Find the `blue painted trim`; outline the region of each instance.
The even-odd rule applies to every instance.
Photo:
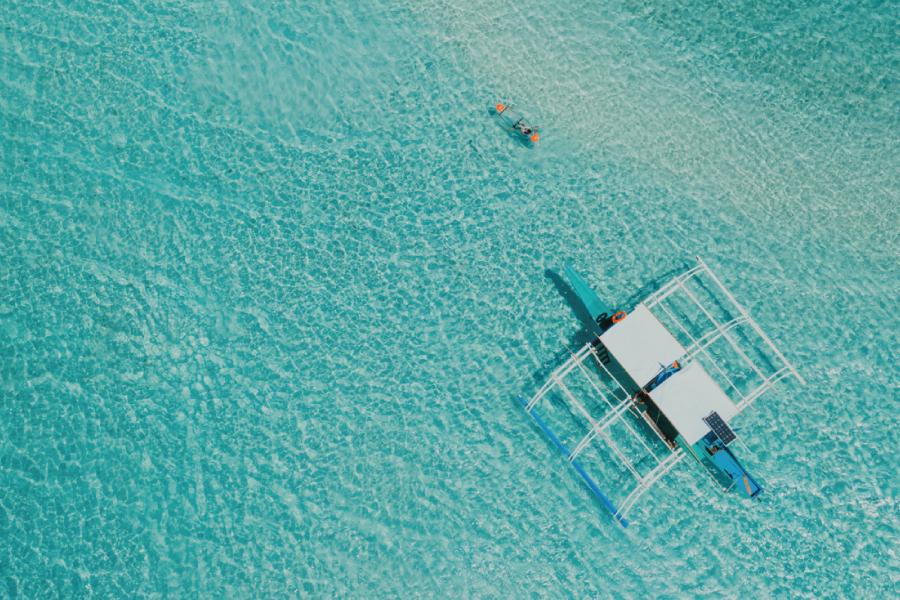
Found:
[[[601,490],[594,481],[587,473],[577,460],[568,461],[569,451],[550,428],[546,424],[536,411],[534,408],[530,412],[525,410],[533,419],[580,476],[587,486],[604,505],[614,517],[624,528],[628,527],[628,520],[619,514],[617,508]],[[517,397],[524,408],[527,407],[527,401],[521,396]]]

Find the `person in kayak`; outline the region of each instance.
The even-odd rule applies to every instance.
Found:
[[[520,132],[527,137],[531,136],[535,131],[524,123],[524,119],[520,119],[513,125],[513,129]]]
[[[505,124],[511,124],[511,129],[524,137],[534,143],[539,142],[540,136],[538,128],[531,126],[526,123],[524,118],[508,105],[503,103],[495,104],[496,114],[503,115],[509,119]]]

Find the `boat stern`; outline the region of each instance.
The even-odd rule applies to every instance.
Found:
[[[711,432],[694,445],[694,450],[704,467],[727,489],[736,489],[739,494],[751,499],[756,499],[764,491],[762,487],[744,467],[731,450],[714,432]]]

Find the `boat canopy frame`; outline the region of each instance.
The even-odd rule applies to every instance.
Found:
[[[720,279],[698,255],[695,266],[670,280],[640,302],[652,312],[658,310],[674,323],[681,333],[691,341],[683,358],[685,364],[701,356],[707,359],[706,363],[716,371],[740,397],[737,403],[738,414],[747,408],[766,391],[786,377],[793,376],[804,386],[807,382],[751,316],[746,308],[740,304]],[[747,393],[741,392],[724,370],[721,364],[709,354],[708,349],[717,340],[725,340],[741,359],[744,365],[758,377],[758,385]],[[698,297],[686,285],[689,281],[705,277],[722,296],[737,315],[725,323],[720,323]],[[712,327],[698,336],[692,335],[686,326],[664,302],[680,293],[708,319]],[[775,370],[767,373],[748,356],[747,349],[741,347],[732,332],[745,324],[771,353],[770,358],[775,365]]]
[[[636,409],[636,394],[629,391],[635,385],[619,380],[606,365],[610,361],[598,351],[602,340],[598,337],[584,345],[554,370],[539,390],[528,400],[520,399],[525,410],[536,422],[616,520],[624,527],[628,526],[627,516],[637,501],[687,455],[684,449],[668,440],[646,413]],[[696,265],[669,280],[639,303],[645,307],[658,318],[657,310],[673,323],[690,342],[678,363],[686,365],[701,357],[704,366],[711,366],[740,397],[735,404],[738,415],[779,381],[792,375],[803,385],[805,380],[705,262],[698,256]],[[599,437],[636,481],[617,507],[579,462],[577,457]],[[537,410],[541,401],[553,390],[560,391],[571,412],[579,414],[588,422],[588,430],[571,451],[548,426]],[[756,386],[744,394],[709,351],[710,345],[723,339],[741,359],[748,372],[756,376]],[[641,473],[632,461],[626,457],[610,434],[610,428],[620,422],[627,433],[638,441],[656,462],[648,472]],[[735,312],[736,316],[722,323],[686,284],[701,277],[727,301],[726,312]],[[712,327],[698,334],[691,334],[687,324],[678,319],[674,310],[665,304],[676,295],[682,295],[708,319]],[[601,399],[608,409],[601,415],[590,414],[584,401],[578,398],[565,381],[576,371],[588,380],[590,391]],[[739,328],[749,329],[760,339],[774,370],[765,370],[747,355],[760,349],[742,347],[734,333]],[[626,417],[629,413],[642,418],[662,442],[666,451],[661,454],[653,450],[644,437],[634,429]],[[585,363],[595,366],[609,381],[592,376]],[[642,387],[647,382],[633,382]]]

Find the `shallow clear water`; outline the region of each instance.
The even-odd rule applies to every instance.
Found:
[[[0,422],[0,593],[10,597],[149,596],[563,596],[888,597],[898,592],[897,366],[900,194],[898,3],[783,5],[779,3],[577,3],[557,8],[538,2],[428,0],[415,3],[6,3],[0,10],[0,337],[3,404]],[[703,474],[684,464],[641,501],[628,531],[615,527],[514,402],[577,334],[580,324],[545,272],[571,259],[608,299],[619,302],[696,254],[706,257],[810,382],[783,386],[743,419],[742,433],[768,493],[759,506],[713,494]],[[542,145],[530,151],[500,131],[487,109],[499,98],[513,101],[545,128]]]

